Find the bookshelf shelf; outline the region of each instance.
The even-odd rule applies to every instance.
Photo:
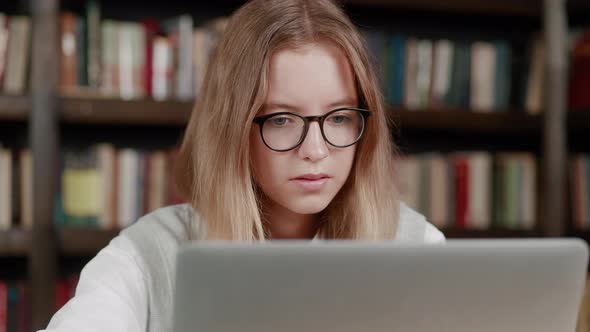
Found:
[[[447,238],[521,238],[540,237],[541,235],[540,233],[534,230],[524,230],[508,229],[500,228],[484,230],[471,229],[451,228],[441,230]]]
[[[449,110],[425,110],[409,111],[402,108],[392,108],[396,125],[403,130],[406,129],[425,129],[482,133],[505,134],[515,133],[516,134],[541,134],[542,124],[542,117],[539,115],[532,115],[521,112],[502,112],[480,113],[467,110],[461,110],[457,109]]]
[[[30,107],[29,98],[24,96],[0,96],[0,121],[26,121]]]
[[[394,8],[401,8],[417,10],[447,11],[451,12],[470,13],[480,13],[501,15],[524,16],[541,16],[542,2],[535,0],[512,0],[484,1],[454,0],[443,1],[431,0],[349,0],[345,3],[364,6],[373,5],[382,7],[386,6]]]
[[[590,110],[581,110],[579,111],[572,111],[567,114],[568,127],[571,131],[576,132],[584,133],[590,130]]]
[[[31,242],[31,236],[30,232],[20,229],[11,229],[13,230],[4,231],[0,232],[0,257],[7,257],[28,256]]]
[[[79,228],[65,227],[58,232],[60,248],[62,254],[68,256],[76,256],[95,255],[99,250],[103,248],[116,236],[117,236],[120,230],[106,230]]]
[[[63,123],[80,124],[130,125],[184,126],[187,122],[192,108],[192,102],[170,101],[137,100],[127,101],[119,99],[97,98],[60,98],[59,103],[60,116]]]

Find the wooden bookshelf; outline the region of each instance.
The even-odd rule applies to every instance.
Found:
[[[466,109],[434,110],[423,110],[409,111],[402,108],[392,108],[391,111],[398,126],[405,129],[433,129],[451,131],[503,134],[515,133],[522,134],[541,134],[542,124],[542,117],[538,115],[533,115],[522,112],[511,111],[507,112],[476,112]]]
[[[4,231],[0,232],[0,257],[28,256],[31,245],[31,232],[20,229],[11,229],[13,230]]]
[[[60,115],[62,122],[70,124],[142,125],[171,126],[184,126],[188,121],[193,105],[193,101],[168,101],[140,100],[128,101],[111,98],[60,98]],[[517,111],[480,113],[465,109],[424,110],[410,111],[401,107],[391,107],[391,111],[397,124],[408,129],[443,129],[449,131],[458,131],[501,134],[512,133],[541,134],[542,116],[529,114]]]
[[[344,2],[356,5],[371,5],[375,6],[397,8],[417,10],[444,11],[451,12],[489,14],[518,16],[540,16],[542,12],[542,2],[537,0],[507,0],[485,1],[459,0],[449,0],[445,1],[429,0],[349,0]]]
[[[26,121],[27,119],[30,108],[30,102],[28,97],[24,96],[0,96],[0,121]]]
[[[56,229],[53,221],[56,179],[46,174],[58,174],[59,139],[79,142],[80,137],[91,125],[95,131],[100,131],[102,125],[119,126],[117,130],[126,130],[128,126],[165,127],[172,131],[185,126],[192,110],[192,102],[140,100],[126,101],[112,98],[60,96],[58,92],[59,52],[58,32],[60,9],[83,10],[83,0],[45,0],[31,2],[33,25],[30,96],[0,96],[0,121],[26,121],[35,160],[34,177],[36,185],[35,196],[34,226],[30,233],[18,230],[0,233],[0,256],[26,256],[28,263],[27,277],[32,281],[33,330],[43,329],[54,311],[54,285],[60,268],[57,256],[66,257],[93,256],[120,232],[69,228]],[[542,154],[554,163],[549,167],[542,167],[540,192],[547,202],[545,209],[556,213],[543,213],[548,223],[540,225],[539,232],[497,229],[479,231],[475,230],[451,229],[442,230],[448,238],[506,238],[562,235],[562,207],[561,192],[548,196],[548,192],[561,185],[559,181],[548,187],[547,179],[560,178],[565,172],[555,164],[564,163],[559,137],[566,136],[562,130],[549,130],[547,125],[554,118],[530,115],[518,110],[505,113],[474,113],[466,109],[410,111],[392,107],[396,122],[404,129],[434,130],[458,133],[502,135],[524,134],[534,136],[535,142],[549,142],[542,150]],[[529,0],[507,0],[485,1],[459,0],[341,0],[350,8],[383,9],[384,17],[399,9],[418,16],[423,12],[433,19],[430,28],[445,29],[437,18],[447,15],[452,17],[489,16],[495,22],[497,16],[509,16],[539,23],[544,18],[542,25],[556,37],[562,27],[547,18],[553,15],[559,16],[560,12],[549,7],[543,16],[543,5],[548,6],[549,1]],[[125,1],[105,0],[100,2],[104,10],[104,18],[137,20],[149,16],[167,16],[188,13],[200,19],[211,13],[225,13],[245,2],[241,0],[224,0],[214,3],[194,2],[188,5],[184,1],[174,0],[164,3],[158,0],[135,0]],[[548,70],[551,91],[563,92],[564,84],[556,70]],[[572,127],[582,131],[586,130],[590,121],[577,118],[573,115],[568,118]],[[547,113],[555,115],[558,121],[562,110],[559,103],[551,102]],[[547,49],[563,49],[554,42],[548,44]],[[548,100],[555,101],[558,96],[548,92]],[[585,5],[587,1],[572,0]],[[146,133],[137,132],[139,139]]]
[[[119,230],[105,230],[81,228],[65,227],[58,231],[60,254],[68,256],[82,256],[95,255],[98,251],[106,246],[114,237],[118,235]]]
[[[567,117],[568,127],[571,132],[580,133],[588,133],[590,130],[590,110],[581,110],[577,111],[572,111],[568,112]]]
[[[483,230],[475,229],[453,228],[446,228],[442,230],[442,231],[448,239],[457,238],[482,238],[480,239],[489,238],[521,238],[542,237],[541,233],[535,230],[528,230],[506,229],[502,228],[482,229]]]
[[[187,123],[192,107],[192,102],[170,101],[139,100],[127,101],[119,99],[105,98],[59,98],[59,111],[61,120],[65,123],[76,124],[98,124],[121,125],[146,125],[169,126],[182,126]]]

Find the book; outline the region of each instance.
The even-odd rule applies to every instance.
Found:
[[[7,332],[8,318],[8,286],[5,281],[0,280],[0,332]]]
[[[22,228],[26,230],[31,230],[33,225],[33,160],[31,151],[28,148],[20,151],[19,155],[20,175],[20,223]]]
[[[468,158],[469,168],[469,188],[468,190],[470,195],[469,199],[468,214],[469,215],[468,222],[470,228],[479,229],[489,229],[491,226],[491,203],[492,157],[490,153],[486,152],[478,152],[476,153],[471,153]]]
[[[9,18],[7,15],[0,13],[0,89],[4,88],[3,87],[3,83],[6,71],[7,60],[8,54],[8,47],[9,33],[8,24]]]
[[[437,40],[433,46],[433,55],[432,76],[430,94],[430,106],[436,109],[445,106],[445,100],[447,100],[451,85],[451,74],[453,67],[453,43],[448,40]]]
[[[13,169],[12,152],[7,149],[3,149],[0,145],[0,231],[9,230],[12,226],[12,216],[13,218],[12,210],[13,206],[12,199],[12,192],[13,188],[12,184],[13,178]]]
[[[29,17],[23,16],[12,16],[9,21],[8,55],[6,61],[6,70],[3,83],[3,92],[7,94],[20,95],[25,92],[27,80],[26,80],[28,71],[30,55],[31,27],[31,22]]]
[[[540,38],[537,38],[533,40],[530,66],[526,91],[525,108],[528,113],[535,114],[539,114],[542,110],[544,92],[545,76],[545,69],[544,67],[546,54],[544,41]]]
[[[470,97],[470,106],[472,110],[482,112],[490,112],[494,109],[495,84],[497,64],[497,56],[496,49],[493,43],[487,42],[474,42],[471,47],[472,66],[471,67],[470,88],[471,92]]]
[[[60,66],[60,87],[65,94],[71,91],[78,85],[77,54],[78,48],[76,44],[78,41],[76,37],[76,22],[77,18],[73,13],[67,12],[63,12],[60,16]]]

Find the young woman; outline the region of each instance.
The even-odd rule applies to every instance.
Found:
[[[191,204],[167,207],[151,213],[123,231],[83,269],[74,298],[53,317],[46,331],[169,331],[171,326],[175,252],[179,245],[190,240],[217,239],[251,242],[278,239],[340,239],[385,240],[430,243],[444,242],[444,236],[420,215],[398,200],[393,174],[395,149],[390,138],[387,116],[365,47],[358,32],[340,8],[329,0],[254,0],[241,7],[231,18],[209,66],[202,91],[193,111],[181,149],[179,183]]]

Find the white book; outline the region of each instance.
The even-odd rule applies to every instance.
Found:
[[[136,99],[144,98],[146,94],[145,85],[145,65],[146,61],[145,57],[146,53],[146,40],[147,38],[145,30],[141,24],[132,24],[133,38],[133,94]]]
[[[0,13],[0,79],[2,79],[5,73],[8,50],[9,31],[8,28],[8,17],[4,14]],[[2,85],[0,80],[0,86]]]
[[[452,68],[453,51],[454,51],[452,42],[448,40],[439,40],[434,43],[433,52],[433,60],[431,92],[430,104],[435,107],[443,106],[450,89]]]
[[[408,38],[406,42],[405,76],[404,81],[404,104],[408,110],[416,110],[420,107],[417,88],[418,62],[417,46],[418,42],[415,38]]]
[[[153,67],[152,80],[152,97],[156,100],[160,101],[168,99],[171,94],[171,81],[170,77],[172,72],[172,58],[173,54],[170,42],[166,37],[156,37],[153,41],[153,62],[152,69]]]
[[[132,149],[123,149],[119,151],[118,158],[118,211],[117,215],[118,219],[118,226],[122,228],[129,226],[138,218],[136,206],[137,200],[139,195],[137,185],[138,163],[138,152]]]
[[[113,195],[116,195],[113,178],[115,175],[115,148],[110,144],[101,144],[96,147],[97,153],[99,177],[101,179],[100,184],[100,195],[101,207],[98,216],[98,224],[101,229],[112,229],[116,222],[111,218],[114,216],[113,209]]]
[[[528,113],[535,114],[541,113],[542,108],[544,91],[545,71],[545,59],[546,55],[545,46],[543,40],[539,38],[534,40],[533,45],[532,57],[530,63],[529,75],[527,84],[525,106]]]
[[[476,42],[472,44],[471,53],[472,58],[470,87],[471,91],[470,102],[470,106],[474,111],[487,112],[493,111],[494,103],[495,89],[494,87],[497,58],[496,48],[493,43],[485,42]]]
[[[198,96],[206,72],[209,59],[210,50],[212,46],[212,42],[211,33],[208,28],[201,27],[194,30],[193,35],[193,51],[192,53],[193,59],[192,63],[193,67],[193,87],[195,96]]]
[[[19,95],[25,93],[29,61],[30,35],[31,25],[30,18],[23,16],[12,16],[9,21],[9,27],[8,54],[5,78],[3,84],[4,92],[8,94],[15,94]]]
[[[469,228],[479,229],[489,229],[491,224],[492,172],[492,156],[487,152],[478,152],[469,154],[469,172],[468,191],[470,195],[469,200],[469,207],[467,224]]]
[[[416,84],[418,104],[418,108],[423,109],[427,107],[429,103],[430,90],[432,71],[432,41],[428,40],[420,40],[417,45],[417,73]]]
[[[148,200],[147,211],[153,211],[166,205],[166,153],[161,151],[156,151],[149,156],[150,160],[149,162],[150,166],[148,177],[149,177]]]
[[[118,46],[118,23],[110,20],[104,20],[101,26],[101,59],[102,63],[101,78],[101,91],[104,95],[109,97],[118,96],[118,83],[119,79],[118,60],[119,55]]]
[[[193,79],[192,75],[193,47],[193,21],[191,15],[183,15],[179,18],[178,27],[178,36],[179,40],[178,55],[178,71],[176,74],[176,97],[181,100],[189,100],[193,98],[193,87],[192,83]]]
[[[431,207],[430,208],[430,221],[439,228],[443,228],[447,226],[449,222],[447,197],[448,189],[448,165],[445,157],[442,154],[436,153],[431,155],[430,164],[430,177],[431,181],[430,200]]]
[[[420,169],[420,161],[419,157],[413,156],[406,156],[399,160],[400,166],[399,182],[398,183],[401,200],[405,202],[410,207],[416,210],[420,210],[420,190],[421,186]]]
[[[12,166],[12,157],[11,150],[0,148],[0,231],[5,230],[9,230],[12,226]]]
[[[536,201],[537,191],[536,176],[537,178],[536,162],[534,156],[530,154],[523,154],[520,159],[522,170],[521,205],[520,209],[521,213],[521,220],[523,229],[529,230],[535,228],[536,214]]]
[[[31,230],[33,225],[33,160],[31,151],[28,149],[20,151],[20,199],[21,227],[26,230]]]
[[[134,82],[134,64],[133,60],[134,54],[134,23],[127,22],[123,22],[118,25],[118,39],[119,87],[119,94],[122,99],[129,100],[136,98],[136,94]]]

